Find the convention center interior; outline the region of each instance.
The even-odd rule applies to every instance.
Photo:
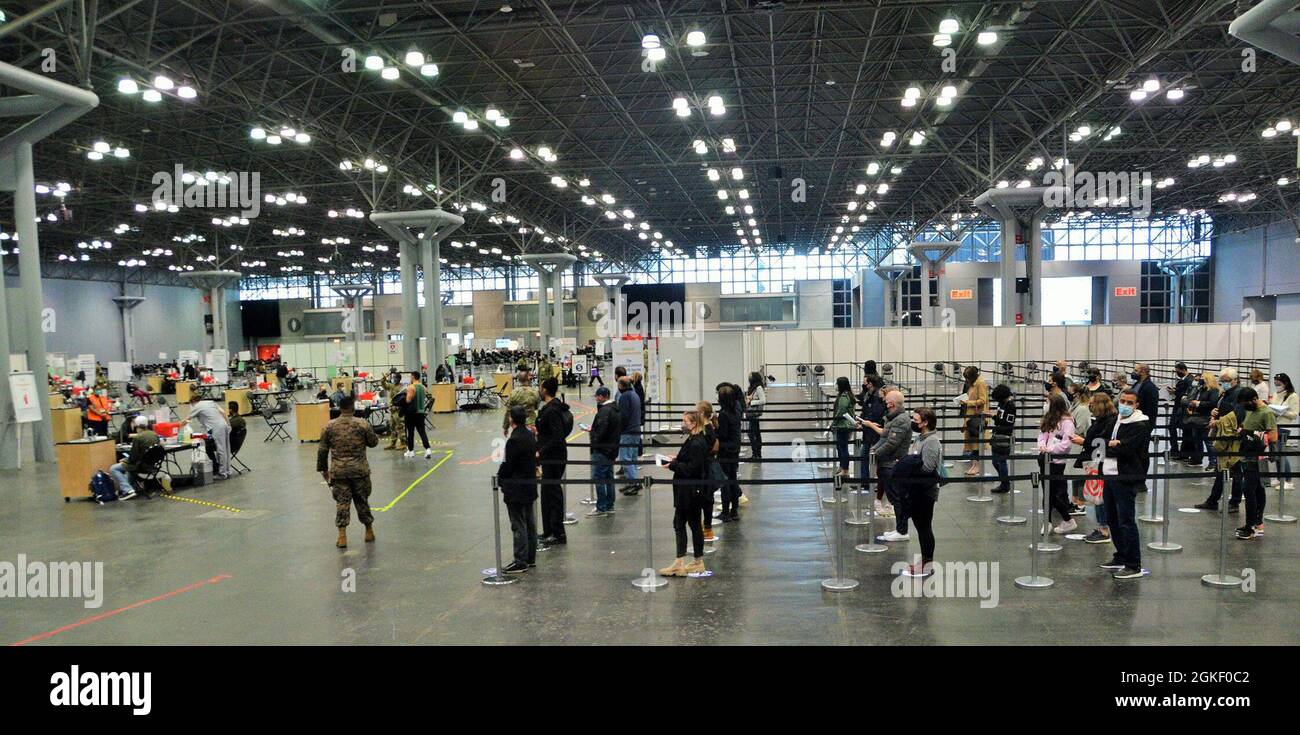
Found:
[[[1080,659],[1127,647],[1300,645],[1300,394],[1300,1],[1271,0],[5,0],[0,3],[0,337],[10,372],[0,384],[0,643],[30,649],[90,646],[1072,646]]]

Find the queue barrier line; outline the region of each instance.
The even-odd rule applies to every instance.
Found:
[[[443,450],[446,452],[443,458],[436,463],[422,475],[414,481],[395,498],[384,506],[372,509],[378,512],[387,512],[425,479],[438,469],[454,455],[454,451],[450,450]]]
[[[240,509],[234,507],[182,496],[178,496],[173,494],[159,494],[159,497],[178,502],[186,502],[215,508],[235,513],[239,513],[244,512]]]

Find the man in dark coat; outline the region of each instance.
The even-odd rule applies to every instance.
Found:
[[[501,570],[507,574],[520,574],[536,566],[537,538],[536,518],[534,504],[538,497],[537,484],[537,443],[532,432],[527,427],[527,411],[521,406],[515,406],[510,409],[511,432],[506,442],[504,457],[497,474],[503,497],[511,524],[514,560]]]
[[[573,425],[573,418],[568,405],[557,397],[558,383],[555,378],[548,378],[541,383],[542,406],[537,415],[537,455],[541,465],[542,486],[541,490],[542,542],[546,544],[564,544],[567,540],[563,521],[565,516],[563,487],[558,481],[564,476],[567,460],[567,440]]]

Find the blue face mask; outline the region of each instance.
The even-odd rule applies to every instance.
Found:
[[[1132,415],[1134,410],[1132,406],[1124,404],[1120,404],[1118,408],[1118,412],[1120,416],[1126,418]]]

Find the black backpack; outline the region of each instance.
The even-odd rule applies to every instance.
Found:
[[[406,413],[407,398],[405,389],[396,393],[391,402],[391,410],[396,411],[402,414]]]
[[[566,403],[561,410],[561,418],[564,429],[564,435],[566,438],[572,435],[574,425],[574,421],[572,413]]]

